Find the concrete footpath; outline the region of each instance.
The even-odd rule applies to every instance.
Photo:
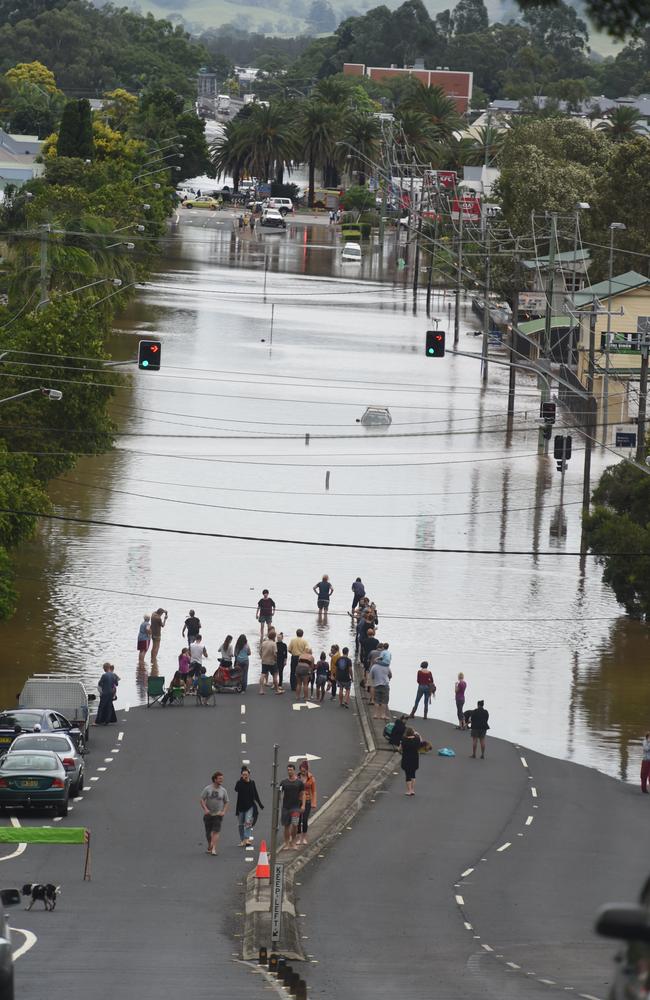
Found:
[[[648,801],[637,789],[583,767],[555,760],[489,737],[486,760],[470,759],[471,737],[442,722],[415,720],[416,729],[434,744],[434,752],[421,758],[415,797],[406,797],[399,755],[394,753],[390,778],[347,832],[303,874],[298,907],[305,915],[302,927],[315,959],[308,976],[313,996],[379,998],[408,995],[411,1000],[544,996],[572,992],[584,998],[605,999],[613,976],[612,947],[592,932],[595,909],[610,899],[634,899],[648,873],[647,837]],[[447,745],[456,751],[455,758],[438,757],[435,751]]]

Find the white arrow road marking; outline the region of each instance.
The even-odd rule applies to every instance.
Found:
[[[37,936],[32,932],[26,929],[10,927],[11,932],[23,935],[25,939],[23,944],[11,953],[14,961],[15,961],[32,948],[37,942]]]
[[[0,861],[6,861],[18,856],[25,852],[27,845],[25,842],[17,845],[15,850],[9,854],[0,858]],[[11,815],[10,820],[11,825],[15,828],[20,828],[21,824],[17,818]]]
[[[321,757],[307,753],[288,757],[288,762],[293,763],[303,760],[307,760],[308,762],[322,759]]]
[[[307,702],[303,703],[295,703],[292,707],[294,711],[299,711],[304,708],[309,709],[317,709],[321,706]]]

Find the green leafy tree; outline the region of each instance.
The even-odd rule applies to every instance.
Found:
[[[452,13],[453,30],[456,35],[465,35],[487,30],[489,22],[487,9],[483,0],[459,0]]]
[[[87,99],[66,101],[62,116],[57,145],[57,155],[64,157],[92,158],[94,149],[93,145],[92,120],[90,105]]]
[[[356,211],[361,213],[375,208],[375,194],[368,189],[365,185],[354,185],[347,190],[342,197],[341,201],[343,208],[347,211]]]
[[[586,199],[591,202],[590,222],[593,232],[598,234],[597,244],[603,242],[602,236],[612,220],[622,222],[626,225],[626,231],[619,234],[615,245],[622,250],[634,251],[645,256],[647,252],[650,227],[650,203],[647,197],[647,179],[650,174],[650,140],[640,136],[627,141],[615,144],[606,164],[606,168],[597,175],[593,199]],[[615,253],[614,266],[615,273],[629,270],[631,266],[629,254]],[[604,272],[604,258],[602,252],[595,256]]]
[[[245,165],[251,175],[268,181],[274,176],[279,179],[279,175],[287,162],[293,159],[297,149],[295,127],[284,106],[279,103],[270,103],[268,107],[263,105],[255,105],[249,117],[245,120],[242,132],[243,140],[246,145]]]
[[[594,509],[585,522],[586,537],[591,550],[601,557],[604,568],[603,579],[613,590],[617,599],[630,616],[649,619],[650,615],[650,524],[648,514],[650,510],[650,478],[629,463],[621,463],[605,470],[593,495]]]
[[[48,91],[30,82],[24,82],[11,87],[7,102],[7,107],[9,118],[9,130],[14,133],[35,135],[42,139],[49,135],[56,127],[60,118],[65,98],[59,90]]]
[[[453,100],[438,86],[428,87],[418,83],[406,97],[401,105],[402,109],[421,113],[427,116],[433,133],[437,141],[446,140],[462,123]]]

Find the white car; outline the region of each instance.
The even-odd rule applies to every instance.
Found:
[[[267,206],[270,209],[276,209],[283,215],[294,212],[294,208],[292,200],[288,198],[272,197],[268,199]]]
[[[361,245],[355,242],[347,242],[343,248],[341,256],[343,261],[360,263],[362,258]]]
[[[264,211],[259,225],[264,228],[278,229],[282,231],[286,230],[286,223],[282,214],[276,209],[269,208]]]

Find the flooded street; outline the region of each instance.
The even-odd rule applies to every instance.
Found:
[[[119,429],[114,453],[80,460],[76,468],[51,487],[58,513],[112,523],[112,527],[45,520],[37,537],[17,553],[21,600],[17,616],[2,628],[2,701],[10,706],[28,673],[55,670],[79,673],[94,687],[105,658],[117,664],[121,703],[142,701],[147,677],[137,668],[136,637],[142,614],[161,606],[170,610],[159,659],[159,672],[170,679],[180,650],[182,622],[191,606],[201,618],[211,664],[225,635],[257,637],[254,611],[264,586],[277,603],[276,625],[289,636],[303,626],[315,653],[350,642],[351,581],[360,575],[380,611],[380,639],[389,641],[393,656],[392,708],[411,709],[418,662],[428,659],[438,688],[432,714],[453,721],[456,672],[465,671],[469,705],[484,697],[495,735],[635,781],[640,753],[636,742],[650,724],[647,627],[623,617],[594,560],[564,554],[579,549],[583,451],[577,436],[563,487],[553,459],[537,456],[539,396],[531,380],[519,378],[514,428],[506,432],[507,368],[491,366],[487,388],[482,389],[476,360],[449,355],[439,361],[424,357],[424,291],[416,315],[406,273],[394,266],[401,254],[390,234],[383,257],[367,253],[361,265],[343,263],[331,228],[291,223],[285,235],[240,234],[228,213],[183,212],[165,247],[158,273],[124,315],[110,347],[115,359],[134,358],[139,337],[155,335],[163,341],[163,370],[157,374],[117,368],[113,414]],[[335,588],[328,625],[317,627],[313,586],[327,572]],[[368,404],[390,407],[391,427],[366,429],[357,422]],[[477,322],[465,304],[460,349],[478,351]],[[451,295],[434,294],[433,314],[452,331]],[[592,482],[612,459],[597,449]]]

